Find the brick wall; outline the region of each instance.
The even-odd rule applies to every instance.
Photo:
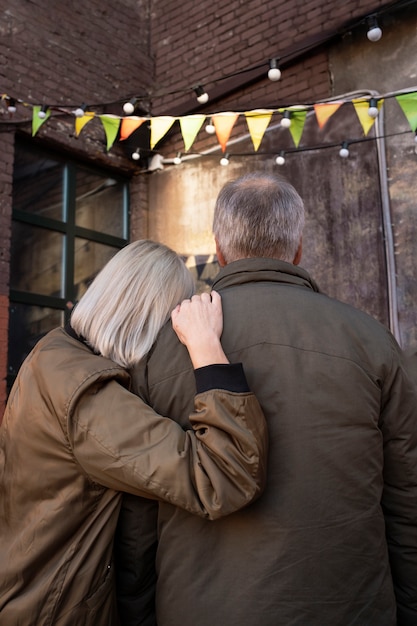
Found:
[[[30,104],[41,104],[76,107],[84,103],[97,113],[114,113],[122,116],[122,104],[129,95],[150,87],[153,80],[153,61],[150,51],[150,0],[122,0],[117,3],[99,0],[76,3],[47,0],[32,0],[24,2],[11,2],[0,0],[0,92]],[[10,119],[4,100],[0,106],[0,418],[3,412],[6,393],[9,287],[9,254],[11,223],[11,204],[14,132],[31,133],[31,108],[18,105],[17,113]],[[121,145],[116,145],[107,154],[105,133],[98,119],[89,122],[88,129],[75,138],[73,118],[54,110],[53,115],[39,130],[34,141],[50,146],[81,160],[113,168],[130,176],[137,168]]]

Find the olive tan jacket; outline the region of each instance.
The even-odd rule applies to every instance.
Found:
[[[113,362],[95,354],[82,342],[62,329],[56,329],[41,340],[23,364],[11,393],[0,432],[0,624],[7,626],[99,626],[117,624],[114,608],[112,549],[122,489],[138,495],[164,499],[202,517],[214,519],[234,511],[259,495],[264,485],[267,441],[265,423],[259,404],[249,391],[241,372],[231,372],[235,366],[219,366],[223,389],[209,391],[216,384],[216,366],[198,371],[213,376],[213,384],[197,396],[190,417],[191,430],[186,432],[173,421],[157,415],[137,397],[128,391],[130,376]]]
[[[156,562],[156,617],[158,626],[396,626],[417,626],[417,393],[406,373],[400,349],[388,330],[369,316],[320,293],[305,270],[273,259],[251,259],[233,262],[221,270],[212,287],[222,295],[224,322],[222,344],[230,359],[243,362],[250,386],[255,391],[267,416],[270,442],[267,488],[259,501],[212,525],[166,503],[159,506],[157,528],[152,516],[154,539],[138,499],[135,508],[131,498],[122,509],[121,524],[119,596],[124,626],[155,624],[155,604],[149,588],[155,581],[149,560]],[[176,340],[169,328],[164,328],[145,364],[135,373],[134,386],[159,411],[167,411],[181,422],[193,399],[193,376],[185,351],[178,352]],[[136,532],[133,521],[141,520],[141,532]]]

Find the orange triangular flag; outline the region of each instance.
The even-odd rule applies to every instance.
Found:
[[[212,122],[215,128],[216,132],[217,138],[221,146],[223,152],[224,152],[233,127],[238,117],[239,113],[227,112],[212,115]]]
[[[134,116],[130,116],[122,118],[120,130],[120,140],[123,140],[130,136],[136,129],[140,127],[143,122],[147,119],[145,118]]]
[[[75,135],[77,138],[84,127],[90,120],[94,118],[95,114],[94,112],[85,112],[83,116],[81,117],[77,117],[75,120]]]
[[[161,116],[159,117],[151,118],[150,125],[151,129],[150,142],[150,147],[152,150],[155,146],[169,130],[176,119],[175,117],[169,116]]]
[[[326,123],[330,117],[334,114],[343,103],[344,102],[336,102],[322,103],[314,104],[314,108],[318,124],[320,128],[323,128]]]
[[[369,106],[369,102],[358,99],[354,99],[352,102],[359,120],[363,129],[365,136],[366,136],[371,128],[375,122],[375,118],[373,118],[368,114]],[[379,107],[381,102],[378,102]]]
[[[181,131],[183,138],[186,152],[192,145],[206,117],[204,114],[197,114],[183,117],[179,118]]]
[[[246,121],[248,126],[249,131],[255,151],[258,149],[261,142],[264,134],[269,124],[273,112],[265,110],[252,110],[254,111],[245,112]]]

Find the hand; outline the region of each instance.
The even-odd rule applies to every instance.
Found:
[[[220,338],[223,328],[223,318],[220,294],[212,290],[211,294],[207,293],[192,296],[191,300],[185,300],[172,311],[171,316],[173,327],[179,339],[188,349],[194,368],[201,367],[217,363],[229,363],[220,343]]]

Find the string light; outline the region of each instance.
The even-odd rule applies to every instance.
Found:
[[[49,108],[45,105],[42,105],[40,110],[38,113],[38,117],[41,119],[45,119],[47,115],[48,109]]]
[[[220,165],[224,166],[228,166],[229,164],[229,155],[226,153],[220,160]]]
[[[273,82],[280,80],[281,76],[281,72],[279,68],[278,67],[278,63],[279,59],[275,58],[271,59],[270,58],[269,65],[268,78]]]
[[[82,104],[82,105],[74,110],[73,113],[75,117],[79,118],[83,117],[84,114],[86,110],[87,106],[86,104]]]
[[[137,161],[140,160],[140,149],[138,148],[132,153],[131,157],[132,159]]]
[[[285,110],[283,114],[283,116],[281,120],[281,126],[284,128],[289,128],[291,125],[291,113],[289,110]]]
[[[349,156],[348,142],[344,141],[346,142],[343,142],[342,146],[339,152],[339,156],[342,158],[348,158]]]
[[[280,166],[284,165],[285,163],[285,152],[283,151],[281,151],[279,155],[275,158],[275,163]]]
[[[17,109],[16,105],[16,101],[14,98],[10,98],[7,100],[7,104],[8,112],[11,114],[15,113]]]
[[[209,134],[213,135],[216,131],[215,127],[212,122],[212,118],[210,118],[208,123],[205,127],[205,131]]]
[[[376,17],[377,16],[370,16],[368,19],[368,27],[367,36],[368,40],[372,42],[376,42],[380,40],[382,36],[382,31],[378,24]]]
[[[200,104],[204,104],[208,102],[209,98],[209,96],[201,85],[197,85],[194,89],[195,92],[197,97],[197,100]]]
[[[379,113],[378,106],[378,102],[376,98],[371,98],[369,102],[368,114],[371,118],[375,119],[378,115]]]
[[[135,106],[137,102],[137,98],[133,97],[129,101],[124,103],[123,106],[123,110],[125,114],[129,115],[133,114],[135,110]]]

